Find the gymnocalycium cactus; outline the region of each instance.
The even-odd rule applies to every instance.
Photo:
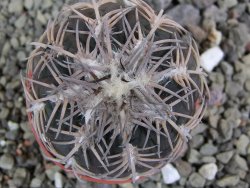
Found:
[[[66,170],[74,172],[77,177],[97,181],[102,180],[113,181],[117,183],[129,180],[135,181],[142,176],[148,176],[156,172],[168,162],[172,161],[180,155],[191,137],[189,133],[201,120],[206,106],[206,95],[208,91],[204,73],[200,67],[199,54],[197,47],[189,32],[175,22],[167,18],[161,10],[157,15],[152,8],[141,0],[126,0],[118,2],[114,0],[102,0],[98,2],[94,0],[90,3],[77,3],[70,6],[65,6],[54,21],[48,23],[47,29],[39,41],[31,43],[37,47],[29,57],[26,75],[22,76],[22,80],[27,102],[27,109],[32,128],[38,142],[43,150],[45,158],[55,162]]]

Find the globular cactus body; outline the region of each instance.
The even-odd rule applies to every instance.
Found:
[[[186,142],[190,137],[190,132],[201,120],[206,104],[206,97],[207,87],[204,74],[200,67],[198,49],[189,33],[178,24],[166,17],[161,10],[156,16],[152,8],[140,0],[128,0],[121,3],[110,0],[104,0],[91,3],[79,3],[65,7],[54,21],[49,23],[47,29],[39,41],[32,44],[38,47],[29,57],[26,76],[22,77],[31,125],[38,141],[44,150],[47,158],[62,166],[67,170],[73,171],[78,177],[90,177],[96,180],[110,180],[119,182],[130,179],[135,181],[141,176],[147,176],[153,174],[165,164],[177,158],[186,146]]]

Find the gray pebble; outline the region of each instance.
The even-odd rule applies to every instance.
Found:
[[[216,155],[217,160],[224,164],[227,164],[230,160],[232,157],[234,153],[234,151],[225,151],[227,152],[223,152]]]
[[[194,7],[195,6],[182,4],[176,6],[172,9],[167,12],[166,11],[167,16],[168,16],[177,22],[182,25],[187,25],[191,24],[196,25],[200,22],[200,15],[199,10]]]
[[[3,120],[7,118],[9,114],[9,109],[4,107],[0,109],[0,119],[4,119]]]
[[[14,174],[13,180],[15,185],[19,187],[22,186],[26,178],[27,174],[27,172],[25,168],[17,168]]]
[[[189,178],[189,180],[188,180],[191,186],[196,188],[197,187],[204,187],[206,181],[204,177],[203,177],[199,174],[195,172],[196,173],[192,173]]]
[[[231,98],[237,97],[238,93],[243,90],[243,86],[241,85],[237,82],[231,81],[233,82],[227,82],[225,90],[228,96],[233,97]]]
[[[13,157],[9,154],[5,154],[1,156],[0,161],[0,168],[4,169],[5,170],[10,170],[12,169],[14,165],[14,161]]]
[[[201,159],[202,163],[215,163],[216,161],[216,159],[212,156],[203,156]]]
[[[247,79],[245,82],[244,86],[246,90],[246,91],[250,92],[250,79]]]
[[[228,121],[227,121],[224,119],[222,119],[218,125],[218,128],[224,139],[226,141],[231,139],[233,134],[233,130],[234,126],[232,122]]]
[[[176,167],[181,176],[187,177],[191,174],[192,170],[192,165],[191,167],[190,163],[187,162],[182,160],[177,160],[179,161],[175,162]]]
[[[242,157],[238,155],[237,154],[234,158],[235,162],[238,166],[239,168],[245,171],[248,171],[248,165],[246,160]]]
[[[201,155],[197,150],[193,149],[191,149],[188,155],[188,162],[192,163],[193,164],[199,164],[201,161]]]
[[[246,155],[247,151],[247,146],[249,145],[250,141],[249,137],[247,135],[243,134],[242,134],[236,142],[236,147],[239,154]]]
[[[24,7],[29,10],[32,8],[33,4],[34,1],[32,0],[24,0]]]
[[[194,4],[195,5],[199,8],[202,9],[210,6],[217,0],[192,0]]]
[[[33,187],[35,188],[38,187],[41,187],[42,183],[42,180],[37,177],[35,179],[34,177],[31,181],[30,187],[34,188]]]
[[[203,155],[207,155],[205,156],[209,155],[213,155],[217,153],[218,149],[217,147],[210,143],[206,143],[208,144],[203,145],[200,150],[200,153]]]
[[[190,142],[191,148],[197,148],[201,146],[204,142],[204,136],[202,135],[196,135],[194,136],[193,136]]]
[[[238,1],[236,0],[219,0],[218,3],[221,9],[228,9],[233,7],[237,5],[238,3]]]
[[[225,10],[220,9],[215,5],[213,5],[209,7],[205,10],[204,15],[204,17],[207,19],[211,19],[215,21],[216,22],[225,22],[227,19],[227,14]]]
[[[231,186],[235,186],[239,183],[240,179],[238,175],[235,175],[231,176],[226,176],[217,181],[217,185],[221,187]]]
[[[24,27],[27,23],[25,22],[27,22],[27,18],[26,15],[23,14],[23,15],[18,18],[15,22],[14,24],[16,28],[20,29]]]
[[[230,76],[232,75],[234,70],[233,71],[233,66],[227,62],[224,61],[220,63],[221,68],[225,75]]]
[[[8,10],[10,13],[14,13],[19,14],[22,12],[23,8],[23,0],[11,0],[10,4],[9,2]]]

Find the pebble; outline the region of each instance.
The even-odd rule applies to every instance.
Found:
[[[212,144],[208,143],[206,144],[205,144],[201,147],[200,152],[202,155],[213,155],[217,153],[218,149],[217,147]]]
[[[10,170],[12,169],[14,165],[14,161],[13,157],[9,154],[5,154],[1,156],[0,161],[0,168],[4,169],[5,170]]]
[[[14,174],[13,180],[15,185],[19,187],[22,186],[26,178],[27,174],[27,172],[25,168],[17,168]]]
[[[38,187],[41,187],[42,183],[42,180],[37,177],[35,179],[34,177],[31,181],[30,187],[34,188],[33,187],[35,188]]]
[[[233,73],[234,70],[232,65],[225,61],[224,61],[222,62],[221,62],[220,66],[223,72],[226,76],[230,76],[234,74]]]
[[[204,177],[203,177],[198,173],[194,172],[196,173],[193,173],[190,175],[189,180],[188,180],[192,187],[198,188],[199,187],[204,187],[206,181]]]
[[[231,139],[233,134],[233,130],[234,126],[232,122],[228,121],[227,121],[224,119],[220,120],[220,121],[218,125],[218,129],[222,135],[225,141],[227,141]]]
[[[220,9],[215,5],[211,5],[211,6],[207,8],[204,12],[204,16],[206,19],[210,19],[215,21],[216,23],[218,22],[222,23],[226,21],[227,19],[227,14],[224,10]]]
[[[20,29],[24,27],[27,23],[26,24],[27,20],[27,18],[24,14],[18,18],[15,22],[14,24],[16,28]]]
[[[183,160],[179,160],[175,162],[176,167],[178,171],[182,177],[187,177],[191,174],[192,170],[192,168],[191,164]]]
[[[238,155],[236,155],[234,159],[236,163],[239,167],[241,169],[245,171],[248,171],[248,165],[246,160],[242,157]]]
[[[250,92],[250,79],[247,79],[245,82],[244,86],[246,90],[246,91]]]
[[[171,184],[179,180],[180,179],[180,175],[176,168],[171,164],[169,163],[165,165],[161,170],[163,178],[164,183],[167,184]]]
[[[217,181],[217,185],[221,187],[231,186],[235,186],[239,183],[240,179],[238,175],[235,175],[231,176],[226,176]]]
[[[17,15],[21,13],[23,9],[23,0],[11,0],[10,4],[9,2],[8,11],[11,13],[16,13]]]
[[[43,13],[39,10],[37,12],[37,16],[36,17],[38,21],[42,24],[46,24],[47,22],[46,18]]]
[[[62,188],[63,186],[63,175],[61,173],[57,172],[56,172],[54,176],[55,186],[57,188]]]
[[[225,151],[227,152],[223,152],[216,155],[217,160],[224,164],[227,164],[230,160],[234,154],[234,151]]]
[[[246,155],[247,151],[247,146],[249,145],[250,141],[249,137],[247,136],[248,135],[242,134],[236,142],[236,146],[237,150],[239,153],[240,154],[242,155]]]
[[[226,85],[225,91],[227,94],[229,96],[235,98],[233,97],[237,97],[237,96],[243,89],[243,87],[240,83],[233,81],[229,82],[227,82]]]
[[[15,131],[19,129],[19,124],[15,122],[11,121],[8,121],[8,127],[10,131]]]
[[[237,5],[238,3],[238,1],[236,0],[219,0],[218,3],[221,9],[228,9],[233,7]]]
[[[224,57],[224,53],[220,47],[216,46],[207,50],[201,54],[201,65],[207,72],[211,72],[220,62],[223,58]]]
[[[176,6],[169,11],[166,12],[167,16],[171,18],[177,22],[178,23],[182,25],[198,25],[198,24],[200,21],[200,14],[198,9],[193,6],[189,4],[181,4]]]
[[[192,163],[193,164],[199,164],[200,163],[201,155],[197,150],[193,149],[191,149],[188,155],[188,162]]]
[[[33,0],[25,0],[24,3],[24,7],[29,10],[33,7]]]
[[[199,172],[203,177],[209,180],[213,180],[215,178],[217,171],[218,173],[218,168],[216,164],[214,163],[208,163],[210,164],[206,164],[201,167],[200,166]]]
[[[195,5],[199,8],[202,9],[210,6],[217,0],[192,0],[192,1],[194,4]]]

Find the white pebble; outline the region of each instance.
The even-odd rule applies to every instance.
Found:
[[[213,180],[214,179],[216,174],[218,170],[218,169],[217,165],[213,163],[208,163],[210,164],[206,164],[202,166],[199,170],[199,173],[205,178],[209,180]]]
[[[179,180],[180,179],[180,175],[176,168],[171,164],[166,164],[161,170],[163,178],[165,184],[171,184]]]
[[[220,47],[216,46],[212,48],[211,48],[204,52],[201,56],[201,65],[207,72],[211,72],[214,68],[215,67],[217,66],[222,59],[224,55],[224,53]]]
[[[63,186],[63,177],[61,173],[57,172],[56,172],[54,176],[55,183],[55,187],[58,188],[62,188]]]
[[[14,131],[18,129],[19,127],[18,123],[10,121],[8,121],[8,127],[10,131]]]

